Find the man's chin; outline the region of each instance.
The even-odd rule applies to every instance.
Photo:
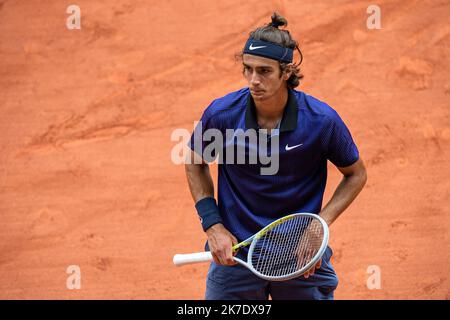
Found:
[[[265,97],[265,93],[263,92],[253,92],[251,93],[254,100],[264,100]]]

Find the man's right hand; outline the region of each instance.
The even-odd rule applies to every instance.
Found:
[[[206,230],[206,232],[208,239],[208,244],[215,263],[222,265],[235,265],[236,263],[233,258],[233,252],[232,247],[238,243],[237,239],[223,226],[224,225],[219,223],[212,226]]]

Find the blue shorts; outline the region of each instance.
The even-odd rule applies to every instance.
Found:
[[[228,266],[218,265],[212,261],[209,269],[207,278],[205,300],[266,300],[270,297],[274,300],[332,300],[334,297],[334,291],[338,284],[338,279],[330,261],[332,254],[331,248],[327,247],[322,260],[321,268],[316,270],[314,275],[306,279],[302,276],[286,281],[270,281],[264,280],[258,277],[245,267],[240,265]]]

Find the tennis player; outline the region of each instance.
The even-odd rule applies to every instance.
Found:
[[[274,12],[270,23],[251,32],[242,52],[243,73],[249,86],[213,101],[204,112],[200,121],[202,133],[209,129],[217,129],[225,135],[226,130],[267,130],[267,139],[279,139],[278,150],[269,150],[269,154],[277,154],[279,165],[275,174],[262,174],[260,169],[267,164],[260,163],[227,163],[228,158],[218,165],[218,202],[214,197],[214,187],[208,164],[202,155],[209,142],[202,141],[200,146],[195,146],[194,134],[190,141],[191,163],[186,164],[187,179],[203,229],[207,236],[206,249],[211,251],[213,258],[207,276],[205,299],[212,299],[275,299],[332,299],[339,280],[330,262],[332,250],[328,247],[321,261],[304,275],[288,281],[270,282],[259,278],[246,268],[234,263],[232,246],[244,240],[278,218],[295,212],[309,212],[319,214],[330,226],[359,194],[366,182],[366,171],[350,132],[336,111],[322,101],[295,89],[302,78],[299,67],[301,60],[293,64],[293,54],[296,49],[302,57],[298,44],[287,30],[278,28],[287,25],[286,19]],[[329,202],[322,208],[323,195],[327,179],[327,160],[334,164],[344,176]],[[245,140],[246,153],[252,147],[250,142]]]

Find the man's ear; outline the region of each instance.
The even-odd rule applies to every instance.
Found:
[[[284,80],[288,80],[292,74],[293,70],[293,63],[289,63],[288,65],[287,63],[284,73]]]

